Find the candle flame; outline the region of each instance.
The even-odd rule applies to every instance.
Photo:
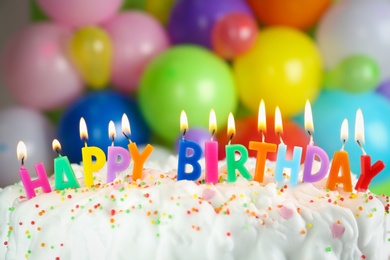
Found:
[[[362,110],[359,108],[356,113],[355,126],[355,142],[356,140],[359,144],[360,145],[365,143],[364,123],[363,114],[362,115]]]
[[[216,130],[217,126],[216,121],[216,115],[214,109],[211,109],[209,117],[209,131],[214,134]]]
[[[129,120],[126,114],[124,113],[122,116],[121,124],[122,130],[122,132],[128,135],[131,134],[131,130]]]
[[[348,120],[346,119],[344,119],[341,126],[341,130],[340,137],[342,142],[346,142],[348,139]]]
[[[80,136],[81,140],[87,140],[88,138],[88,132],[86,123],[84,118],[82,117],[81,116],[79,126]]]
[[[231,141],[232,138],[235,134],[235,121],[232,113],[229,113],[228,119],[228,123],[227,134]]]
[[[57,151],[61,150],[61,146],[60,142],[56,139],[55,138],[52,142],[52,147],[53,151]]]
[[[314,131],[313,119],[311,106],[309,100],[306,100],[304,116],[304,120],[305,130],[312,134]]]
[[[17,156],[18,160],[26,160],[27,156],[27,151],[25,143],[23,141],[19,141],[17,145]]]
[[[258,117],[258,131],[264,133],[262,134],[266,133],[266,114],[265,105],[263,99],[262,99],[259,106]]]
[[[180,132],[181,130],[184,134],[187,131],[188,127],[188,122],[186,114],[184,110],[182,110],[180,117]]]
[[[116,130],[114,122],[111,120],[109,123],[108,127],[109,137],[109,138],[113,138],[116,137]]]
[[[283,134],[283,127],[281,113],[279,108],[277,105],[275,112],[275,133],[279,135]]]

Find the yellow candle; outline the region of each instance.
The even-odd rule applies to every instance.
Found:
[[[96,172],[103,168],[106,162],[106,156],[104,152],[100,148],[96,147],[83,147],[82,150],[82,156],[84,171],[84,177],[85,185],[86,187],[90,187],[95,184],[94,183],[93,176],[93,172]],[[95,156],[95,162],[91,159]]]

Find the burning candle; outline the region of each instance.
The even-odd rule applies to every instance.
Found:
[[[143,166],[148,157],[149,157],[154,149],[153,145],[148,144],[145,148],[142,153],[139,153],[138,147],[137,146],[135,142],[132,142],[129,136],[131,133],[130,124],[128,118],[126,114],[123,114],[122,119],[122,132],[129,141],[128,148],[132,156],[133,160],[133,171],[132,178],[135,182],[138,179],[142,179],[142,176]]]
[[[55,189],[57,190],[61,190],[69,188],[78,188],[80,187],[74,172],[67,157],[68,156],[63,156],[60,154],[61,148],[61,146],[58,140],[54,139],[52,143],[53,150],[57,152],[58,157],[54,159],[54,169],[55,185]],[[65,176],[67,181],[65,181],[64,175]]]
[[[385,168],[385,164],[380,160],[376,161],[372,166],[371,163],[371,156],[367,155],[363,147],[365,141],[364,132],[364,124],[363,115],[361,109],[358,109],[356,114],[355,125],[355,140],[358,144],[362,151],[362,154],[360,158],[361,164],[361,174],[355,186],[355,190],[363,192],[367,190],[370,183],[375,176]]]
[[[311,107],[309,100],[306,101],[304,118],[305,124],[305,129],[308,133],[310,137],[310,141],[306,149],[306,153],[305,162],[303,173],[303,182],[317,182],[325,177],[329,168],[329,158],[327,154],[324,150],[319,147],[314,145],[313,136],[314,131],[314,127]],[[313,163],[317,156],[321,163],[320,167],[315,174],[313,171]]]
[[[235,182],[237,178],[236,171],[238,171],[245,179],[251,180],[252,178],[248,170],[244,165],[248,158],[248,151],[244,146],[240,144],[236,144],[232,145],[231,142],[234,136],[235,132],[235,124],[233,115],[230,112],[228,119],[228,129],[227,133],[229,137],[228,145],[226,145],[226,150],[227,172],[227,178],[228,182]],[[237,152],[240,156],[238,160],[236,160],[235,155]]]
[[[109,124],[108,130],[109,134],[109,138],[111,138],[112,142],[111,146],[109,148],[108,146],[107,158],[108,156],[107,163],[107,183],[112,182],[113,182],[115,178],[117,173],[126,170],[130,163],[130,154],[125,148],[117,146],[114,146],[114,143],[116,135],[116,130],[115,125],[113,121],[110,121]]]
[[[206,142],[205,143],[205,174],[206,182],[209,183],[217,183],[218,181],[218,144],[214,139],[215,133],[217,128],[216,121],[216,117],[215,113],[213,109],[211,109],[209,117],[209,130],[211,133],[211,140]]]
[[[201,173],[201,167],[198,161],[202,155],[202,150],[200,146],[196,143],[192,141],[185,140],[185,135],[188,128],[188,124],[187,117],[183,110],[180,117],[180,131],[182,131],[182,137],[179,143],[178,166],[178,173],[177,180],[196,180],[200,177]],[[187,149],[193,150],[192,154],[187,156]],[[192,171],[186,169],[186,165],[192,166]]]
[[[260,183],[263,182],[265,170],[266,157],[268,152],[276,152],[276,144],[270,143],[265,143],[266,123],[266,114],[264,102],[262,99],[259,106],[258,119],[258,130],[262,138],[262,142],[258,142],[252,141],[249,142],[249,149],[257,151],[257,156],[254,180]]]
[[[24,162],[27,157],[27,150],[25,145],[23,141],[20,141],[17,146],[17,154],[18,160],[21,160],[21,167],[19,170],[20,176],[26,192],[27,198],[30,199],[36,196],[35,188],[41,187],[44,193],[48,193],[52,191],[46,173],[44,166],[42,162],[35,165],[35,169],[38,177],[34,180],[32,180],[28,170],[24,166]]]
[[[345,118],[341,127],[341,132],[340,137],[342,142],[342,146],[340,151],[335,151],[334,156],[330,170],[326,186],[330,190],[335,190],[338,184],[343,184],[344,191],[348,192],[352,192],[352,185],[350,167],[348,153],[344,149],[345,144],[348,138],[348,122]],[[338,175],[340,171],[341,175]]]
[[[86,123],[83,117],[80,120],[79,129],[80,127],[80,137],[84,142],[84,146],[82,149],[82,156],[84,172],[84,179],[86,187],[91,187],[94,183],[93,176],[93,172],[99,171],[105,165],[106,161],[106,156],[104,152],[100,148],[96,147],[88,147],[87,142],[88,137],[88,133]],[[95,156],[95,162],[91,159]]]

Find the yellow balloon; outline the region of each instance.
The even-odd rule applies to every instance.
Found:
[[[73,61],[81,75],[89,86],[95,89],[100,89],[108,85],[111,72],[112,50],[112,43],[107,33],[102,29],[98,27],[84,27],[75,32],[70,43],[70,51]]]
[[[175,2],[175,0],[146,0],[145,6],[145,10],[149,13],[151,14],[158,19],[161,23],[166,24],[167,24],[170,14],[172,8]]]
[[[313,41],[306,35],[302,32],[292,28],[284,27],[268,27],[260,32],[256,41],[255,46],[246,53],[236,58],[233,63],[233,67],[240,99],[245,106],[257,113],[259,105],[261,99],[264,99],[267,109],[267,115],[274,116],[275,106],[279,106],[284,117],[289,117],[300,113],[304,108],[306,99],[313,101],[319,93],[322,80],[322,63],[319,51]]]

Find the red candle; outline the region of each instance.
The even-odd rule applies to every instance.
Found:
[[[363,192],[367,190],[370,183],[375,176],[385,168],[385,164],[380,160],[376,161],[372,166],[371,163],[371,156],[367,155],[363,147],[365,141],[364,132],[364,123],[362,111],[358,109],[356,114],[355,125],[355,140],[361,148],[363,154],[360,158],[361,164],[361,174],[355,186],[355,190]]]

